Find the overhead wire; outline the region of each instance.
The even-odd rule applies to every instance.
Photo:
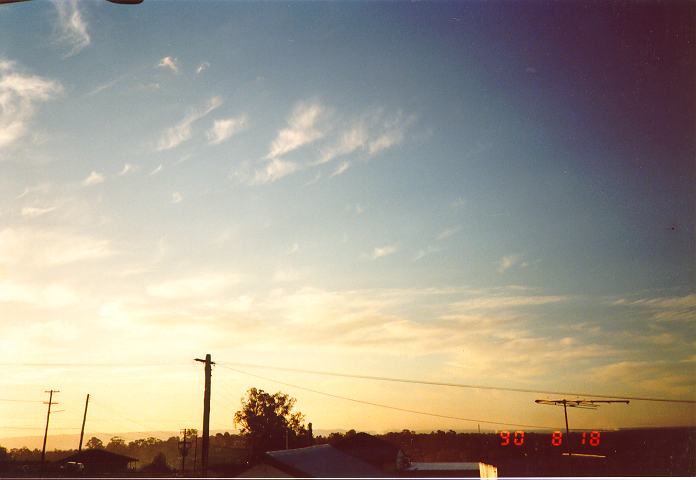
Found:
[[[317,394],[339,399],[386,409],[427,416],[457,420],[471,422],[488,424],[493,425],[522,427],[527,428],[554,429],[557,427],[552,426],[523,424],[462,417],[441,414],[403,408],[344,396],[318,390],[294,384],[247,372],[224,365],[218,363],[218,366],[224,368],[246,375],[306,391]]]
[[[28,403],[44,403],[44,401],[42,400],[36,400],[16,399],[0,398],[0,402],[7,402]]]
[[[696,400],[638,396],[616,395],[526,388],[445,382],[390,377],[326,371],[294,368],[236,362],[218,362],[216,364],[249,368],[266,369],[320,375],[371,380],[461,388],[528,393],[536,393],[552,395],[564,395],[580,397],[580,396],[611,399],[622,399],[638,401],[692,404],[696,404]],[[173,362],[131,364],[125,363],[35,363],[27,362],[25,363],[0,363],[0,367],[46,367],[69,368],[90,368],[111,367],[134,368],[147,368],[188,365],[188,363]]]
[[[55,362],[1,362],[0,367],[42,367],[65,368],[91,368],[112,367],[135,368],[149,368],[171,366],[182,366],[189,364],[186,362],[161,362],[155,363],[151,362],[143,363],[105,362]]]
[[[641,401],[696,404],[696,400],[660,398],[602,394],[535,389],[484,385],[441,382],[380,376],[303,369],[244,363],[232,362],[215,362],[221,366],[236,366],[241,367],[273,370],[329,376],[370,380],[415,384],[461,388],[516,392],[521,393],[536,393],[554,395],[582,396],[587,397]]]

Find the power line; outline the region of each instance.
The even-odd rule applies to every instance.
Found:
[[[552,429],[556,427],[548,426],[534,425],[492,421],[479,419],[467,418],[414,410],[347,397],[317,390],[289,383],[239,370],[225,365],[218,364],[218,366],[224,368],[250,376],[262,379],[283,385],[330,397],[367,405],[388,409],[421,415],[457,420],[463,421],[505,426],[511,426],[528,428]]]
[[[41,400],[32,400],[18,399],[14,399],[0,398],[1,403],[2,402],[8,402],[27,403],[45,403]]]
[[[505,391],[524,393],[538,393],[554,395],[580,396],[613,399],[625,399],[637,401],[663,402],[676,403],[696,404],[696,400],[674,399],[647,397],[640,397],[621,395],[613,395],[589,393],[553,391],[549,390],[516,388],[484,385],[452,383],[378,376],[312,370],[233,362],[218,362],[218,365],[238,366],[242,367],[285,371],[339,377],[404,383],[474,389]]]
[[[0,430],[36,430],[40,431],[42,427],[32,426],[34,427],[24,426],[1,425],[0,426]],[[79,430],[79,427],[51,427],[51,430]]]
[[[34,367],[57,368],[92,368],[111,367],[134,368],[152,368],[189,365],[188,363],[178,362],[144,363],[62,363],[58,362],[54,363],[48,362],[44,363],[24,362],[22,363],[0,363],[0,367],[10,367],[14,368],[23,367]]]

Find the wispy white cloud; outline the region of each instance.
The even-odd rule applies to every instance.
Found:
[[[103,183],[105,180],[105,176],[99,172],[93,171],[82,181],[82,186],[92,186]]]
[[[400,112],[387,119],[382,123],[382,130],[380,134],[369,142],[368,151],[370,155],[374,155],[392,147],[401,144],[404,140],[407,129],[415,122],[416,118],[414,115],[406,115]]]
[[[108,241],[87,236],[50,230],[5,228],[0,231],[0,264],[36,266],[52,266],[102,258],[112,255],[112,249]]]
[[[416,254],[412,260],[417,261],[431,254],[439,252],[442,248],[435,246],[431,245],[427,245],[424,249],[419,250]]]
[[[447,228],[440,233],[437,237],[437,241],[442,241],[447,239],[453,236],[461,230],[461,226],[454,226],[456,227],[451,227]]]
[[[125,74],[110,81],[104,83],[96,87],[85,95],[88,96],[92,96],[96,95],[101,92],[109,89],[113,87],[118,83],[125,78]]]
[[[303,184],[303,187],[307,187],[315,184],[319,182],[319,181],[322,177],[321,172],[315,172],[313,178]]]
[[[62,91],[62,86],[57,82],[41,77],[22,73],[14,62],[0,58],[0,151],[12,144],[25,133],[27,124],[34,114],[38,103],[47,101]]]
[[[370,258],[374,259],[378,259],[395,253],[398,251],[398,247],[395,243],[390,245],[387,245],[379,247],[374,248]]]
[[[675,371],[674,366],[665,361],[629,359],[631,360],[623,360],[593,368],[590,373],[592,377],[615,387],[632,389],[637,386],[643,390],[658,393],[676,395],[688,395],[693,394],[696,380],[693,376]]]
[[[331,175],[331,177],[334,177],[340,175],[344,173],[349,169],[351,165],[349,161],[345,161],[340,163]]]
[[[52,184],[47,182],[42,182],[42,183],[29,187],[25,187],[21,194],[16,197],[17,200],[21,199],[31,194],[39,193],[43,194],[48,192],[52,189]]]
[[[642,298],[637,299],[621,298],[613,301],[612,304],[616,306],[623,306],[646,309],[651,312],[654,319],[662,321],[679,321],[696,322],[696,294],[688,294],[681,296]]]
[[[148,294],[158,297],[170,299],[185,299],[199,297],[213,297],[223,292],[230,287],[238,284],[241,278],[238,274],[207,273],[198,275],[170,280],[148,286],[146,290]]]
[[[196,70],[196,74],[199,75],[209,68],[210,67],[210,63],[208,62],[203,62],[199,64]]]
[[[248,123],[247,115],[239,115],[241,116],[215,120],[213,125],[211,128],[206,134],[210,145],[215,145],[220,144],[245,129]]]
[[[416,117],[399,112],[387,117],[380,108],[363,114],[359,119],[352,121],[346,129],[338,129],[333,133],[337,140],[320,150],[320,155],[315,164],[319,165],[326,163],[342,156],[349,155],[358,151],[366,152],[368,157],[372,157],[383,151],[401,144],[405,138],[405,134],[415,121]]]
[[[163,166],[164,165],[160,164],[152,170],[149,174],[151,176],[155,175],[159,173],[163,170]]]
[[[161,59],[157,65],[157,67],[170,70],[175,73],[179,73],[179,66],[177,58],[169,56],[166,56]]]
[[[350,204],[346,206],[346,211],[353,214],[357,215],[361,215],[366,210],[359,204]]]
[[[357,150],[362,148],[367,144],[368,138],[366,127],[363,122],[357,122],[345,132],[341,134],[337,142],[322,149],[317,164],[321,164],[326,163],[338,157],[349,154]]]
[[[250,183],[254,185],[259,185],[271,183],[276,181],[299,170],[300,166],[295,162],[288,161],[277,158],[268,161],[263,169],[256,171]]]
[[[267,163],[251,174],[243,171],[250,169],[249,165],[232,174],[246,184],[259,185],[270,183],[290,174],[320,166],[341,157],[361,155],[363,159],[368,159],[403,142],[407,131],[415,121],[416,117],[399,112],[389,115],[380,109],[373,109],[353,119],[341,119],[335,112],[316,101],[305,101],[297,104],[288,118],[286,126],[280,130],[271,144],[268,152],[264,159]],[[294,159],[289,162],[282,158],[300,148],[314,144],[319,140],[324,140],[324,144],[313,148],[315,160],[299,161]],[[354,159],[345,159],[334,169],[329,178],[345,173],[354,163]],[[304,185],[310,185],[317,182],[321,177],[321,172],[317,172],[314,178]],[[272,172],[282,173],[277,175]]]
[[[321,117],[326,113],[326,110],[318,101],[312,102],[302,102],[296,105],[293,111],[287,120],[287,126],[280,130],[274,140],[271,144],[266,159],[272,160],[313,142],[322,137],[324,133],[317,125]]]
[[[529,266],[529,263],[524,260],[524,256],[519,254],[511,254],[502,257],[498,263],[498,272],[503,273],[513,268],[525,268]]]
[[[417,261],[427,256],[442,250],[442,247],[439,245],[427,245],[426,247],[419,250],[413,258],[413,261]],[[442,242],[450,238],[460,231],[461,227],[459,226],[453,226],[445,229],[437,235],[435,239],[439,242]]]
[[[58,43],[65,45],[70,49],[66,56],[67,57],[75,55],[91,44],[91,38],[88,30],[88,26],[79,9],[77,0],[57,0],[53,2],[57,10],[58,16],[58,32],[57,39]]]
[[[288,250],[288,255],[293,255],[300,251],[300,247],[299,245],[296,241]]]
[[[183,201],[183,197],[181,193],[179,192],[173,192],[171,196],[171,202],[175,204],[180,203]]]
[[[124,176],[131,173],[135,172],[137,169],[137,167],[131,164],[127,163],[126,163],[118,174],[118,176]]]
[[[23,303],[32,305],[33,307],[46,308],[64,308],[74,305],[79,302],[80,295],[71,286],[61,283],[52,283],[41,285],[30,283],[7,280],[0,279],[0,303]]]
[[[190,139],[192,135],[192,125],[197,121],[203,118],[222,105],[222,99],[217,96],[213,96],[204,108],[192,112],[188,114],[176,125],[165,130],[159,139],[156,150],[161,151],[172,149],[178,146],[182,143]]]
[[[506,294],[502,295],[493,293],[476,296],[469,299],[453,303],[453,305],[456,309],[470,311],[474,310],[507,309],[525,307],[529,307],[560,303],[568,301],[570,297],[559,295],[512,295]]]
[[[29,218],[34,218],[42,216],[51,212],[55,210],[55,207],[36,207],[26,206],[28,207],[23,207],[21,211],[21,216]]]

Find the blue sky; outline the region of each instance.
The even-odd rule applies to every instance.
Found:
[[[515,387],[693,399],[695,385],[694,196],[694,31],[686,20],[689,6],[469,3],[311,3],[147,2],[135,7],[99,2],[31,2],[0,7],[0,359],[1,363],[126,363],[125,370],[25,368],[2,375],[2,396],[32,398],[55,386],[73,405],[57,428],[72,428],[85,392],[112,398],[144,428],[179,428],[181,422],[198,423],[200,368],[189,360],[208,352],[221,362],[246,362]],[[385,385],[283,373],[284,380],[381,403],[451,415],[546,425],[558,421],[557,412],[534,405],[532,396]],[[316,428],[396,429],[471,428],[475,426],[339,403],[273,383],[220,371],[217,427],[228,428],[237,400],[248,386],[290,391]],[[577,415],[580,427],[694,424],[694,406],[637,404]],[[11,435],[38,423],[42,413],[28,405],[0,434]],[[106,418],[94,431],[141,428]],[[133,364],[166,364],[137,372],[148,388],[133,380]],[[175,394],[183,381],[195,386],[188,394]],[[0,404],[2,412],[16,412],[17,404]]]

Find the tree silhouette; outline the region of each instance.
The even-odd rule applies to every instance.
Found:
[[[251,461],[255,462],[259,460],[264,452],[286,448],[286,442],[289,447],[298,447],[307,445],[307,431],[304,424],[304,415],[299,412],[292,412],[296,400],[286,394],[279,392],[271,394],[257,388],[250,388],[242,399],[242,408],[234,414],[234,426],[239,426],[242,433],[246,438]]]
[[[127,446],[124,439],[119,436],[115,436],[110,439],[110,442],[106,445],[106,449],[115,453],[125,454],[127,450]]]
[[[168,465],[166,457],[164,453],[160,452],[156,454],[151,463],[143,467],[141,471],[145,473],[159,474],[163,474],[170,473],[172,470]]]
[[[100,449],[104,448],[103,442],[98,438],[96,437],[92,437],[87,441],[86,446],[86,448],[91,449]]]

